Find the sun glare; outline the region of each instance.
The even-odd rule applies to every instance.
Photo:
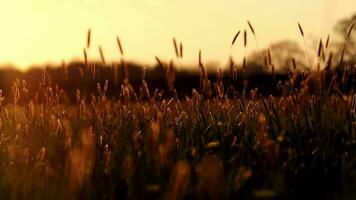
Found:
[[[298,21],[302,23],[310,39],[317,38],[333,31],[333,26],[339,19],[352,13],[353,0],[346,0],[342,2],[317,0],[311,2],[306,0],[293,2],[280,0],[266,1],[253,0],[247,1],[216,0],[176,1],[150,0],[108,0],[104,2],[97,0],[51,0],[47,1],[35,0],[15,0],[2,2],[0,9],[0,64],[7,64],[11,63],[25,69],[34,64],[41,65],[49,62],[56,63],[64,59],[69,61],[81,58],[84,45],[86,31],[91,27],[93,34],[93,46],[102,45],[107,57],[112,60],[117,59],[117,50],[115,44],[115,37],[119,36],[122,40],[128,59],[143,63],[152,64],[155,56],[159,56],[163,59],[169,59],[174,55],[171,43],[171,38],[175,37],[185,45],[185,56],[182,62],[187,64],[197,62],[197,53],[201,48],[209,60],[223,64],[230,52],[229,45],[231,38],[236,32],[247,28],[246,20],[250,20],[256,28],[257,35],[261,46],[266,46],[271,43],[283,39],[298,40],[296,25]],[[244,51],[238,47],[232,50],[232,54],[241,55]],[[92,53],[93,57],[98,57],[96,48]],[[249,51],[255,50],[252,42]]]

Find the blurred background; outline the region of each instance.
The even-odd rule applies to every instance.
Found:
[[[250,54],[257,49],[255,40],[251,34],[248,38],[248,46],[246,51],[243,47],[243,39],[238,40],[232,50],[230,47],[231,41],[238,30],[249,30],[246,21],[250,20],[255,29],[259,48],[263,49],[282,41],[294,41],[304,48],[303,40],[300,36],[296,22],[300,22],[303,27],[308,43],[308,49],[316,48],[320,37],[326,38],[329,33],[332,41],[337,41],[336,24],[345,19],[349,19],[356,10],[354,0],[310,0],[289,1],[279,0],[262,1],[258,0],[183,0],[178,1],[168,0],[71,0],[14,0],[1,2],[0,13],[0,65],[24,70],[32,66],[57,65],[63,60],[67,62],[82,60],[87,31],[91,28],[92,40],[91,49],[87,52],[90,59],[99,59],[98,46],[102,46],[107,62],[120,60],[115,38],[119,36],[125,52],[125,59],[134,62],[144,65],[152,65],[157,64],[154,56],[158,56],[164,61],[168,61],[175,56],[172,41],[173,36],[184,45],[184,57],[179,61],[179,65],[183,65],[187,68],[198,63],[198,51],[202,48],[204,60],[222,68],[228,61],[230,53],[238,63],[244,58],[245,51]]]

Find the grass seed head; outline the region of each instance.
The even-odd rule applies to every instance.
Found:
[[[351,35],[351,33],[355,24],[355,21],[353,21],[349,27],[347,33],[346,38],[349,39]]]
[[[106,62],[104,55],[103,50],[101,46],[98,47],[101,59],[102,62],[105,66]]]
[[[241,31],[239,30],[235,35],[232,41],[231,46],[232,47],[233,46]]]
[[[91,29],[88,29],[87,36],[87,45],[86,46],[88,50],[90,48],[91,40]]]
[[[117,35],[116,39],[117,43],[121,56],[125,55],[124,54],[123,49],[119,38]]]
[[[175,52],[177,58],[179,58],[179,53],[177,43],[175,38],[172,39]]]
[[[247,21],[248,25],[252,33],[255,35],[255,31],[252,25],[248,19]]]
[[[247,45],[247,32],[248,31],[244,30],[244,45],[245,49]]]
[[[302,28],[302,27],[298,21],[298,25],[300,32],[300,33],[302,36],[303,38],[304,36],[304,32]]]

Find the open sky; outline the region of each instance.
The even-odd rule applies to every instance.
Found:
[[[115,40],[116,35],[120,37],[127,59],[150,64],[154,63],[154,56],[158,56],[164,60],[175,57],[171,37],[183,42],[184,48],[184,58],[182,62],[187,64],[197,62],[198,49],[202,49],[205,60],[214,61],[224,64],[229,54],[231,41],[236,32],[247,28],[246,20],[250,20],[255,28],[260,46],[264,47],[273,42],[284,39],[301,40],[297,27],[297,22],[301,23],[308,37],[315,38],[332,33],[335,22],[356,12],[356,5],[354,0],[297,0],[291,1],[279,0],[128,0],[0,0],[0,64],[14,64],[24,69],[33,64],[58,63],[63,59],[69,62],[74,59],[82,59],[86,40],[86,35],[88,28],[92,29],[92,48],[88,55],[95,58],[98,54],[97,46],[101,45],[108,60],[117,60],[119,55]],[[231,52],[237,57],[242,54],[241,40]],[[254,48],[254,41],[250,41],[250,49]]]

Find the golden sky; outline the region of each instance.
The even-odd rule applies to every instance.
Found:
[[[146,0],[0,0],[0,64],[10,63],[25,68],[33,64],[56,63],[62,60],[70,61],[74,59],[82,59],[82,52],[86,42],[86,33],[88,28],[92,28],[92,48],[89,54],[92,58],[98,55],[97,46],[101,44],[108,61],[118,59],[118,53],[115,40],[116,34],[120,37],[127,59],[138,61],[142,63],[154,63],[154,55],[166,60],[175,57],[172,42],[172,36],[184,43],[184,57],[182,62],[187,64],[197,62],[198,49],[202,49],[205,60],[225,63],[229,54],[231,41],[236,32],[247,28],[246,20],[250,20],[255,28],[260,46],[264,47],[273,42],[284,39],[301,40],[297,27],[297,22],[301,23],[308,37],[315,38],[332,33],[333,26],[340,19],[349,16],[356,11],[356,5],[354,0],[288,0]],[[238,59],[243,53],[240,40],[232,52]],[[254,49],[254,41],[251,40],[249,48]]]

